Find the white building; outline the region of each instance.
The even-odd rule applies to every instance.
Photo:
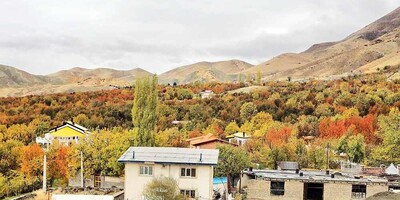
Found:
[[[215,94],[212,90],[205,90],[201,92],[200,91],[200,95],[202,99],[212,98]]]
[[[248,139],[251,139],[251,135],[248,134],[243,132],[238,132],[232,135],[228,136],[227,137],[228,141],[231,143],[235,143],[240,146],[242,146],[246,143]]]
[[[179,148],[157,147],[130,147],[120,158],[118,162],[125,164],[125,200],[139,200],[144,199],[143,192],[146,185],[153,180],[153,178],[162,176],[172,178],[177,180],[181,195],[184,194],[190,198],[203,199],[212,199],[213,193],[213,170],[218,161],[219,150],[211,149],[197,149]]]

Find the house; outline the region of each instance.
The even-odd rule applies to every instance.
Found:
[[[214,168],[217,164],[218,160],[219,150],[163,147],[131,147],[119,158],[118,163],[125,163],[125,200],[140,200],[144,198],[142,193],[146,185],[153,180],[153,178],[162,176],[172,178],[177,180],[181,195],[184,194],[190,198],[203,199],[212,199],[213,193],[213,174]]]
[[[238,132],[232,135],[228,136],[227,137],[228,141],[231,143],[235,143],[240,146],[243,146],[246,142],[247,140],[251,138],[251,135],[248,134],[243,132]]]
[[[265,199],[279,199],[296,200],[301,199],[305,200],[309,199],[322,200],[338,200],[365,199],[377,193],[388,191],[389,189],[398,187],[399,183],[397,182],[389,182],[387,179],[373,176],[367,177],[357,176],[339,173],[332,173],[328,171],[320,171],[316,170],[308,171],[296,171],[264,170],[246,170],[242,179],[243,181],[242,185],[247,192],[247,199],[251,200],[254,199],[260,200]]]
[[[201,92],[200,91],[200,95],[202,99],[212,98],[215,94],[212,90],[205,90]]]
[[[72,143],[78,143],[80,139],[87,136],[90,133],[87,128],[83,127],[84,126],[79,125],[72,121],[66,121],[60,126],[58,126],[52,129],[47,133],[46,133],[44,137],[38,137],[36,138],[36,142],[42,145],[48,145],[53,143],[53,141],[57,140],[60,144],[69,145]]]
[[[228,144],[232,145],[237,146],[236,144],[228,142],[228,141],[220,139],[213,135],[214,134],[209,133],[209,134],[193,138],[188,139],[185,141],[189,142],[189,146],[190,148],[205,149],[216,149],[218,145],[224,144]]]

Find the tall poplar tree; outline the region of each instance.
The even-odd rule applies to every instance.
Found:
[[[148,77],[136,80],[135,85],[135,89],[133,105],[132,112],[132,118],[134,127],[137,128],[137,134],[135,138],[135,145],[140,146],[155,146],[155,133],[157,118],[158,118],[157,111],[158,107],[157,90],[157,86],[158,80],[156,74],[151,79]]]

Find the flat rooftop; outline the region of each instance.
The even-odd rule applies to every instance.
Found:
[[[119,158],[118,162],[123,163],[144,163],[171,164],[177,164],[200,165],[217,165],[219,153],[219,150],[213,149],[198,149],[184,148],[162,147],[131,147]]]
[[[339,172],[330,171],[327,175],[326,171],[316,170],[300,170],[298,174],[294,171],[269,170],[253,170],[251,171],[247,170],[242,173],[252,176],[257,179],[270,180],[282,180],[280,181],[289,180],[295,180],[305,182],[340,182],[357,183],[364,184],[373,183],[378,184],[380,183],[385,184],[389,181],[386,179],[374,176],[356,176],[348,174],[344,174]],[[333,173],[333,179],[331,176]],[[303,176],[300,175],[302,172]]]

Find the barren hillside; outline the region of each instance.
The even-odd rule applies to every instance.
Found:
[[[160,75],[160,83],[171,83],[176,82],[182,84],[198,81],[204,82],[207,81],[217,81],[222,82],[235,80],[237,74],[254,66],[243,61],[237,60],[228,60],[230,61],[210,62],[201,62],[176,68]]]
[[[352,73],[371,72],[388,65],[392,66],[400,64],[400,8],[397,9],[360,30],[337,42],[329,42],[314,45],[307,50],[297,54],[284,54],[276,57],[266,62],[262,63],[247,71],[247,73],[256,73],[257,70],[261,70],[265,80],[284,79],[289,76],[296,78],[328,78],[332,76],[348,75]]]

